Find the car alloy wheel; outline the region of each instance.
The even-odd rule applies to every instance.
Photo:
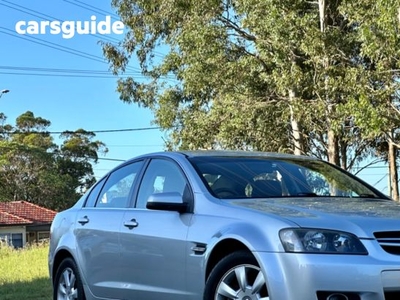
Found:
[[[71,258],[66,258],[60,265],[57,271],[54,283],[54,291],[53,300],[83,300],[85,299],[83,291],[83,287],[80,276],[75,263]]]
[[[230,254],[219,262],[212,271],[207,281],[204,297],[204,300],[228,300],[232,299],[239,300],[269,300],[268,292],[266,286],[266,280],[254,257],[248,252],[241,251]]]

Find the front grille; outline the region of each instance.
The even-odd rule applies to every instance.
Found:
[[[389,231],[385,232],[375,232],[374,235],[376,239],[382,248],[387,252],[391,254],[398,255],[400,255],[400,231]]]

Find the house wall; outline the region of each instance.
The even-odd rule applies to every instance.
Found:
[[[3,239],[6,235],[8,239],[14,234],[22,234],[22,246],[24,246],[26,242],[26,227],[24,226],[10,226],[6,227],[0,227],[0,240],[4,240]]]
[[[35,243],[44,242],[45,240],[49,240],[50,232],[50,225],[52,224],[48,223],[50,224],[44,224],[28,225],[26,228],[26,234],[27,238],[26,242],[31,244]]]
[[[26,242],[31,244],[36,243],[48,241],[50,236],[50,231],[35,231],[27,230],[27,234],[26,235],[27,239]]]

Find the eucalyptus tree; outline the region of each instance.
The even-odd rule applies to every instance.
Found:
[[[321,0],[317,1],[291,0],[217,0],[213,1],[139,0],[112,0],[113,4],[127,27],[127,32],[121,45],[103,44],[104,56],[108,58],[115,73],[124,73],[132,60],[136,59],[146,80],[130,77],[119,80],[117,89],[122,101],[138,104],[151,109],[155,116],[154,122],[170,133],[168,144],[169,148],[223,148],[277,151],[312,154],[328,160],[349,170],[370,154],[373,137],[366,138],[357,124],[359,120],[349,108],[354,99],[360,99],[364,91],[358,83],[370,81],[368,70],[370,66],[368,59],[361,53],[364,41],[360,39],[359,24],[349,18],[348,6],[353,2],[342,0]],[[376,1],[365,0],[370,6]]]
[[[277,14],[274,20],[265,18],[266,2],[194,1],[113,1],[129,30],[121,49],[110,44],[104,44],[104,55],[111,60],[114,72],[124,72],[132,54],[136,54],[143,73],[149,79],[145,82],[131,78],[120,80],[117,88],[123,101],[138,103],[153,110],[155,114],[155,122],[171,132],[169,146],[177,148],[246,148],[258,150],[275,150],[305,152],[301,133],[300,114],[295,107],[302,95],[308,93],[306,81],[311,80],[311,76],[301,58],[297,58],[295,52],[301,33],[293,31],[294,38],[287,39],[278,35],[285,31],[283,27],[267,36],[262,35],[270,30],[278,20],[280,25],[284,22]],[[289,26],[294,29],[298,25],[293,18]],[[297,71],[296,80],[286,74]],[[158,47],[168,52],[160,57]],[[254,11],[254,4],[260,8]]]
[[[352,111],[359,129],[365,139],[375,139],[377,151],[389,164],[389,179],[390,193],[394,199],[399,200],[397,165],[398,150],[400,138],[399,134],[400,122],[400,103],[399,99],[400,77],[400,0],[381,0],[375,1],[361,0],[353,2],[348,1],[341,8],[348,18],[351,26],[357,29],[357,38],[360,44],[359,59],[363,61],[363,76],[360,76],[357,85],[360,91],[357,97],[351,96],[345,109]]]

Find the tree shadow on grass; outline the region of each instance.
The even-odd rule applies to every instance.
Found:
[[[51,283],[49,277],[36,279],[32,281],[25,281],[10,283],[0,284],[0,300],[52,300],[52,288]]]

